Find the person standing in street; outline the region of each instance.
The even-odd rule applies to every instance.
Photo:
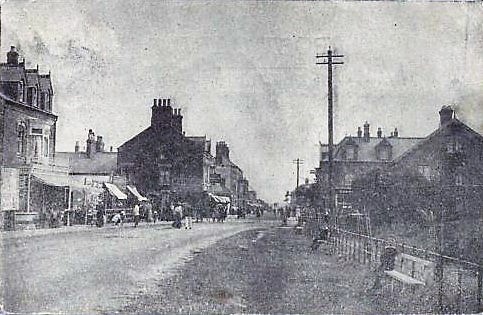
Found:
[[[185,217],[185,229],[191,229],[192,227],[192,210],[190,206],[186,206],[184,209]]]
[[[140,214],[139,204],[138,206],[137,202],[134,206],[133,210],[134,222],[134,227],[137,227],[139,222]]]

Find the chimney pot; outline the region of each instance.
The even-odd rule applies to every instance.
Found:
[[[366,121],[364,125],[364,139],[365,141],[369,141],[370,139],[370,126],[368,122]]]
[[[394,134],[394,137],[398,137],[398,131],[396,127],[394,130],[393,136]]]
[[[452,120],[454,115],[454,111],[451,106],[443,106],[439,112],[440,118],[440,126],[442,126],[446,124]]]

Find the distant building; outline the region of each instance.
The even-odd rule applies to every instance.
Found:
[[[103,137],[98,135],[96,138],[94,131],[90,129],[87,136],[85,151],[81,151],[79,142],[75,143],[74,152],[56,152],[56,160],[61,160],[69,166],[69,174],[71,178],[77,182],[87,185],[94,183],[99,183],[110,182],[113,176],[117,174],[117,152],[112,152],[112,147],[110,151],[105,151]]]
[[[7,55],[7,62],[0,65],[0,138],[1,180],[1,198],[0,207],[2,211],[16,210],[18,214],[22,212],[28,212],[44,214],[57,212],[69,208],[67,166],[59,165],[55,159],[56,129],[57,116],[53,112],[53,91],[50,74],[40,74],[38,69],[25,69],[25,61],[19,62],[19,55],[13,45]]]
[[[243,186],[243,172],[240,167],[231,161],[229,154],[230,153],[228,145],[223,141],[219,141],[216,145],[215,163],[214,166],[216,174],[219,174],[223,181],[223,185],[228,189],[230,197],[232,198],[232,205],[239,207],[243,207],[244,203],[243,203],[247,198],[247,190]]]
[[[384,137],[379,127],[376,137],[370,137],[369,123],[364,124],[364,132],[359,128],[356,137],[347,136],[334,147],[334,162],[333,179],[336,195],[336,208],[339,214],[349,211],[358,210],[356,205],[351,203],[352,182],[358,177],[377,168],[383,170],[403,169],[416,170],[429,181],[443,187],[454,185],[451,194],[456,191],[459,187],[467,193],[471,192],[479,203],[483,192],[483,137],[472,129],[456,118],[453,109],[449,106],[444,106],[440,111],[440,127],[425,138],[405,137],[400,137],[396,128],[389,137]],[[328,207],[328,166],[327,145],[322,145],[320,167],[316,169],[317,182],[321,203]],[[458,202],[452,201],[457,212],[475,216],[482,210],[474,202],[475,198],[463,198]]]
[[[143,131],[126,142],[118,148],[118,166],[121,173],[126,175],[128,182],[132,183],[151,196],[157,199],[161,207],[168,207],[173,200],[180,200],[192,203],[196,203],[201,197],[202,193],[206,191],[210,181],[210,165],[213,159],[210,155],[210,141],[203,137],[187,137],[183,134],[181,109],[171,107],[171,99],[154,99],[152,110],[151,125]]]
[[[117,190],[122,192],[121,198],[124,198],[124,193],[128,193],[126,180],[124,176],[119,176],[117,170],[117,152],[112,152],[112,148],[106,152],[103,137],[99,135],[96,137],[94,131],[90,129],[87,135],[85,151],[81,151],[79,142],[77,141],[74,148],[74,152],[56,152],[56,159],[69,166],[69,180],[76,185],[72,189],[72,205],[75,210],[84,210],[88,211],[93,210],[98,203],[104,202],[105,208],[113,208],[113,203],[118,197],[114,194],[112,197],[109,189],[113,184]],[[105,183],[109,184],[107,187]]]
[[[211,153],[211,141],[204,136],[186,136],[183,131],[181,109],[173,108],[171,99],[154,99],[152,110],[151,125],[143,131],[126,142],[118,148],[118,167],[120,174],[126,175],[128,183],[135,185],[158,202],[158,206],[166,209],[174,201],[182,201],[187,202],[195,206],[208,196],[220,196],[225,198],[230,197],[231,205],[238,206],[243,204],[243,198],[247,198],[248,186],[248,181],[244,179],[242,170],[230,160],[228,145],[224,142],[217,142],[215,158]]]
[[[351,211],[352,206],[350,201],[350,197],[352,181],[358,176],[363,174],[375,168],[388,166],[423,140],[423,138],[409,137],[400,137],[397,128],[393,131],[389,137],[383,136],[381,128],[378,128],[376,137],[372,137],[370,133],[370,125],[366,122],[364,125],[364,132],[359,126],[356,137],[348,136],[344,137],[339,143],[334,146],[333,165],[333,184],[335,188],[336,200],[336,207],[339,211]],[[328,169],[329,165],[328,156],[328,145],[322,143],[321,147],[320,166],[316,170],[316,179],[322,193],[321,203],[328,207]]]

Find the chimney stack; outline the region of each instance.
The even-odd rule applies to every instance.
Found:
[[[396,139],[398,136],[398,129],[396,128],[395,127],[394,132],[393,134]]]
[[[229,148],[227,144],[223,141],[219,141],[218,143],[217,141],[216,148],[215,163],[219,165],[220,164],[224,164],[222,163],[226,160],[224,159],[229,160]]]
[[[96,152],[104,152],[104,146],[103,137],[101,136],[97,136],[96,147]]]
[[[439,112],[440,118],[440,126],[442,126],[446,124],[452,120],[454,115],[454,111],[451,106],[443,106]]]
[[[380,138],[382,137],[382,131],[381,127],[378,127],[377,133],[377,137]]]
[[[370,126],[368,122],[366,121],[364,125],[363,124],[364,130],[364,141],[369,142],[370,140]]]
[[[18,64],[18,59],[19,55],[17,51],[15,46],[11,46],[11,48],[9,52],[7,54],[7,64],[9,65],[13,65],[17,66]]]
[[[86,149],[86,153],[89,158],[91,158],[95,155],[96,151],[96,144],[95,135],[92,129],[89,129],[88,133],[88,137],[86,143],[87,144]]]

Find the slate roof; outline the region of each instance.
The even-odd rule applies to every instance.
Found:
[[[64,160],[68,163],[70,170],[70,174],[79,174],[102,175],[109,175],[116,172],[117,166],[117,152],[96,152],[92,158],[89,158],[85,152],[81,152],[77,153],[73,152],[56,152],[56,159]]]
[[[334,155],[335,156],[334,161],[343,160],[340,155],[341,150],[348,142],[349,144],[352,140],[358,148],[357,161],[370,162],[383,162],[378,159],[376,153],[376,147],[380,144],[387,142],[392,146],[392,160],[394,160],[401,156],[406,152],[410,150],[426,138],[412,138],[394,137],[384,138],[370,137],[368,141],[364,141],[364,137],[352,137],[346,136],[340,143],[335,146]],[[328,160],[328,156],[324,161]]]
[[[17,66],[9,66],[5,64],[1,64],[0,67],[0,81],[4,81],[17,82],[21,81],[24,76],[24,68]]]
[[[57,115],[53,114],[52,112],[43,110],[36,107],[33,107],[28,105],[24,103],[13,100],[7,95],[6,95],[0,91],[0,99],[5,100],[7,104],[11,104],[15,106],[17,106],[33,111],[40,112],[49,116],[57,118]]]
[[[446,129],[455,126],[461,127],[470,134],[481,141],[483,141],[483,136],[458,119],[453,117],[447,124],[441,126],[417,144],[410,149],[394,159],[395,160],[399,161],[404,158],[412,152],[415,151],[426,143],[432,141],[433,138],[440,134]]]

